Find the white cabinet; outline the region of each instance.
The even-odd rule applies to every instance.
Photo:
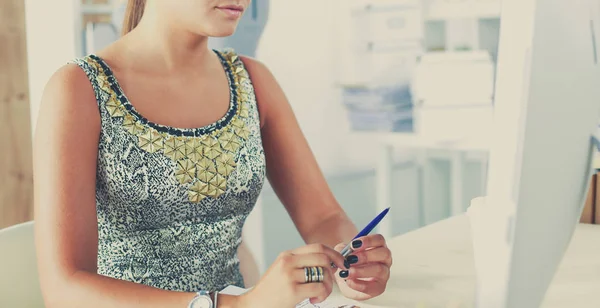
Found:
[[[449,52],[429,53],[422,56],[414,74],[414,99],[419,102],[426,102],[429,106],[443,104],[444,106],[457,105],[486,104],[491,104],[494,92],[494,65],[488,52],[482,51],[465,51],[461,52]]]
[[[342,82],[344,83],[385,86],[406,82],[411,78],[417,59],[422,52],[421,44],[400,42],[396,44],[392,42],[382,42],[380,43],[365,43],[354,47],[350,61],[347,65],[352,66],[353,76],[342,76],[342,80],[348,81],[352,78],[354,82]]]
[[[423,36],[423,13],[419,6],[409,7],[398,5],[370,5],[364,7],[353,9],[352,16],[354,29],[358,39],[362,41],[373,41],[377,42],[382,41],[407,40],[420,40]]]
[[[489,133],[493,107],[492,103],[494,91],[494,67],[490,55],[483,51],[462,52],[454,52],[432,53],[423,56],[415,72],[414,85],[414,99],[417,103],[415,110],[415,130],[422,136],[427,136],[439,138],[458,139],[466,137],[486,137]]]
[[[345,6],[349,14],[346,20],[339,25],[338,32],[340,36],[338,43],[341,47],[339,63],[338,83],[348,85],[379,86],[396,85],[407,81],[410,77],[418,56],[423,52],[424,24],[422,5],[422,0],[363,0],[350,2],[337,1],[341,8]]]

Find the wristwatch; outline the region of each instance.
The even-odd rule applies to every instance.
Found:
[[[188,306],[188,308],[216,308],[213,303],[213,301],[211,297],[209,292],[205,291],[200,291],[196,293],[196,295],[191,301]]]

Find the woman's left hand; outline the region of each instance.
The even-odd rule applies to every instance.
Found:
[[[391,252],[388,248],[384,237],[378,234],[374,234],[359,238],[353,241],[351,245],[353,249],[352,253],[346,257],[346,265],[350,267],[349,269],[338,269],[336,276],[336,280],[342,294],[346,297],[351,299],[360,301],[369,299],[378,296],[384,292],[390,276],[390,268],[392,264],[392,259]],[[340,244],[335,247],[336,251],[341,251],[345,246],[345,244]]]

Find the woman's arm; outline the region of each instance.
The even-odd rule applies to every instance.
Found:
[[[267,176],[275,192],[283,203],[305,242],[310,243],[321,243],[332,247],[339,243],[348,241],[356,235],[357,231],[333,195],[301,130],[290,105],[281,88],[271,73],[264,65],[257,61],[243,56],[244,63],[253,81],[261,117],[261,130],[267,165]]]
[[[357,231],[333,196],[302,133],[291,108],[282,90],[266,67],[255,60],[243,58],[254,85],[261,116],[263,145],[264,145],[267,165],[267,175],[276,193],[286,208],[305,242],[310,243],[320,243],[341,250],[346,243],[356,235]],[[346,260],[344,267],[351,267],[340,271],[334,276],[343,296],[358,300],[365,300],[384,293],[389,277],[389,270],[392,262],[391,254],[382,235],[373,234],[353,240],[353,252]]]
[[[91,307],[135,308],[168,307],[181,308],[186,307],[194,295],[190,293],[165,291],[135,283],[105,277],[97,274],[97,249],[98,241],[95,190],[100,118],[93,90],[84,72],[75,65],[69,65],[60,69],[51,79],[46,87],[42,101],[34,140],[34,165],[35,237],[41,286],[46,304],[48,308]],[[236,298],[219,296],[219,308],[229,307]]]

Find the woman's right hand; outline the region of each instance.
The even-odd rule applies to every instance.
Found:
[[[339,268],[344,268],[344,259],[340,253],[331,248],[321,244],[312,244],[281,253],[252,290],[240,297],[238,303],[240,308],[260,307],[267,308],[277,308],[288,307],[293,308],[297,304],[308,298],[313,303],[318,303],[324,301],[332,291],[336,269],[331,267],[332,262]],[[305,283],[305,267],[323,267],[324,273],[324,282]]]

